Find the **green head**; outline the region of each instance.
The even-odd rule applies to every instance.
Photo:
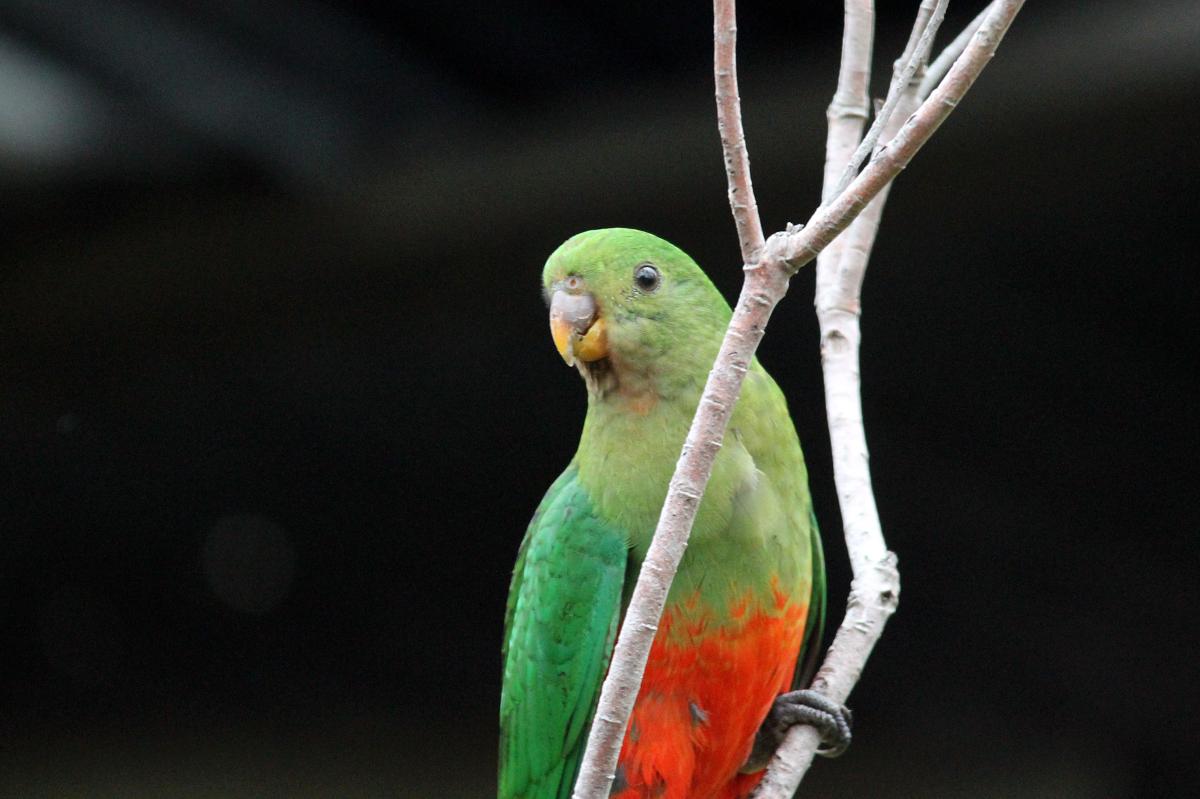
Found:
[[[690,257],[669,242],[648,233],[631,229],[614,228],[582,232],[563,243],[548,259],[542,277],[555,344],[568,365],[578,365],[591,391],[603,395],[620,388],[622,394],[669,394],[683,382],[702,382],[718,349],[730,317],[729,305]]]

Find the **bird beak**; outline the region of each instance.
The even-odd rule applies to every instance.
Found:
[[[572,294],[560,289],[555,291],[550,301],[550,326],[556,348],[568,366],[574,366],[576,361],[593,362],[608,355],[606,328],[604,320],[598,317],[594,297],[589,294]]]

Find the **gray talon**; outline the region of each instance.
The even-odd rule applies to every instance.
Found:
[[[852,714],[849,709],[831,700],[817,691],[806,689],[782,694],[776,698],[758,733],[750,756],[740,770],[746,773],[760,770],[765,767],[791,727],[800,724],[806,724],[815,727],[821,734],[822,744],[816,754],[831,758],[836,757],[845,752],[851,741]]]
[[[831,758],[839,756],[845,752],[851,741],[852,712],[848,708],[835,702],[815,690],[805,689],[790,692],[777,697],[772,713],[781,705],[794,712],[795,723],[806,723],[817,728],[822,734],[822,746],[817,750],[817,754]],[[786,710],[784,714],[788,718]]]

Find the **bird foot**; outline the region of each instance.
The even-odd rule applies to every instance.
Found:
[[[831,758],[839,756],[847,749],[851,741],[852,713],[848,708],[833,701],[815,690],[807,689],[788,692],[777,697],[759,729],[751,754],[740,770],[744,773],[751,773],[765,768],[792,726],[805,724],[815,727],[821,734],[822,746],[817,749],[817,754]]]

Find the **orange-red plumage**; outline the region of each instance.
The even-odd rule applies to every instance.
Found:
[[[702,611],[695,596],[665,611],[647,662],[645,674],[620,756],[617,799],[743,799],[761,778],[762,773],[742,775],[737,772],[750,753],[758,729],[776,696],[790,689],[807,617],[807,604],[793,603],[777,588],[773,607],[755,606],[748,595],[730,604],[728,618],[719,620]]]

